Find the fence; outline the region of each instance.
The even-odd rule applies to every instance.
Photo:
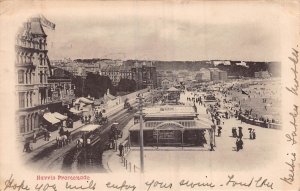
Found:
[[[240,115],[240,120],[243,122],[254,125],[266,128],[277,129],[281,129],[281,124],[272,123],[268,122],[265,122],[257,120],[251,119],[243,115]]]

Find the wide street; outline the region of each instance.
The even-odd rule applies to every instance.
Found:
[[[24,157],[29,168],[33,170],[44,171],[56,171],[71,172],[85,171],[85,168],[88,169],[90,164],[97,172],[102,172],[106,170],[102,168],[102,153],[105,148],[104,147],[108,140],[108,135],[111,125],[115,122],[119,123],[121,128],[126,125],[130,119],[132,119],[133,115],[136,110],[128,111],[125,109],[123,109],[109,116],[109,122],[106,124],[101,126],[101,130],[97,141],[89,150],[85,149],[76,149],[76,141],[81,135],[80,130],[84,125],[78,128],[72,132],[72,139],[71,143],[61,148],[57,148],[56,142],[57,141],[53,140],[46,144],[34,150],[30,153],[26,153],[23,157]]]

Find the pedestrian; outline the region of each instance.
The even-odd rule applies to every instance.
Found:
[[[49,132],[47,132],[47,140],[48,142],[51,137],[51,133]]]
[[[88,120],[90,124],[91,121],[91,115],[89,113]]]
[[[248,128],[249,132],[249,138],[252,139],[253,139],[253,137],[252,134],[253,136],[252,132],[252,128]]]
[[[26,141],[24,145],[23,153],[24,152],[31,152],[32,150],[31,146],[30,141]]]
[[[222,126],[221,128],[221,126],[218,126],[218,137],[222,136],[221,135]]]
[[[47,131],[45,129],[44,134],[44,140],[47,141]]]
[[[236,138],[237,136],[237,132],[235,127],[233,127],[232,130],[232,137]]]
[[[36,143],[37,137],[35,130],[33,133],[33,142]]]
[[[123,156],[123,148],[124,148],[123,144],[120,144],[119,147],[120,156]]]
[[[62,126],[59,131],[59,135],[62,136],[64,134],[64,130]]]
[[[242,128],[243,127],[238,127],[239,129],[239,131],[238,138],[242,139],[241,138],[243,137]]]
[[[236,151],[238,152],[240,150],[239,139],[237,137],[236,142]]]
[[[215,151],[213,147],[214,147],[213,143],[211,141],[210,146],[210,151]]]
[[[87,124],[88,117],[86,116],[85,115],[84,119]]]
[[[256,139],[256,134],[254,129],[253,128],[252,135],[252,139]]]
[[[24,145],[23,152],[27,152],[28,144],[27,140]]]
[[[242,139],[239,139],[239,144],[241,151],[243,148],[243,143]]]

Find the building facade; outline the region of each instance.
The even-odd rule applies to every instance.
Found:
[[[117,85],[120,81],[122,79],[132,79],[132,73],[130,68],[123,65],[114,66],[112,65],[108,65],[102,68],[101,69],[100,75],[104,76],[108,76],[112,81],[113,85]]]
[[[51,75],[48,79],[49,87],[50,87],[48,95],[49,95],[49,99],[51,99],[51,101],[62,101],[62,104],[65,105],[71,104],[73,99],[75,99],[75,95],[74,93],[75,85],[70,81],[72,81],[70,77],[66,72],[66,71],[60,68],[52,68],[51,71]]]
[[[137,87],[138,89],[151,88],[156,88],[157,86],[157,76],[156,67],[152,66],[152,63],[144,63],[146,62],[142,63],[143,64],[137,63],[136,62],[135,67],[131,68],[132,74],[132,79],[136,81]]]
[[[220,70],[217,68],[209,68],[211,81],[218,81],[220,80],[219,76],[220,78],[219,74]]]
[[[203,74],[201,75],[202,77],[201,81],[210,81],[211,79],[211,75],[209,70],[205,68],[201,68],[199,73]]]
[[[49,89],[48,84],[49,69],[50,63],[47,54],[48,53],[47,46],[47,36],[44,31],[39,16],[28,20],[18,32],[16,37],[15,52],[16,56],[15,63],[15,70],[17,78],[16,81],[16,95],[18,106],[16,117],[19,136],[20,135],[28,136],[32,134],[35,129],[39,128],[40,123],[41,111],[47,108],[47,106],[51,101],[48,94]]]
[[[220,70],[219,73],[219,79],[222,81],[226,81],[228,78],[227,72],[225,71]]]

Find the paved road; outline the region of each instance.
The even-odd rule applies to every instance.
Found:
[[[99,140],[91,145],[91,147],[78,150],[74,148],[67,153],[63,160],[63,164],[62,168],[64,172],[106,172],[102,164],[102,155],[105,150],[105,145],[108,141],[108,137],[109,131],[111,125],[110,125],[104,129],[103,130],[99,136]],[[126,125],[133,117],[136,110],[133,110],[133,111],[125,113],[125,114],[116,118],[115,121],[119,123],[119,127],[121,127],[121,129],[126,126]]]

